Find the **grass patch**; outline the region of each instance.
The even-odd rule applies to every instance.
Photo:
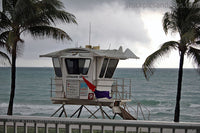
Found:
[[[0,133],[3,133],[3,126],[0,126]]]

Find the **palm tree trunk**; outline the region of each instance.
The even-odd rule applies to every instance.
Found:
[[[11,88],[10,97],[9,104],[8,108],[7,115],[12,115],[13,113],[13,107],[15,92],[15,87],[16,73],[16,45],[14,45],[14,48],[12,50],[12,60],[11,75]]]
[[[179,69],[178,78],[177,94],[176,99],[176,105],[175,109],[174,122],[179,122],[180,112],[180,105],[181,95],[182,81],[183,71],[184,57],[184,52],[181,52],[180,57]]]

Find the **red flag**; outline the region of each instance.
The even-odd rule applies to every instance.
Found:
[[[92,91],[93,93],[95,90],[96,86],[95,86],[86,79],[85,78],[83,75],[82,77],[84,81],[87,85]]]

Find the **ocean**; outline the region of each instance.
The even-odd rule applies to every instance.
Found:
[[[149,81],[145,79],[141,69],[133,68],[135,69],[125,68],[117,68],[114,77],[123,78],[132,78],[132,96],[139,102],[146,107],[151,111],[150,120],[157,121],[173,121],[177,87],[177,81],[178,69],[156,69],[154,74]],[[14,115],[33,116],[51,116],[60,106],[51,103],[50,96],[50,86],[51,82],[50,78],[54,77],[54,73],[53,68],[17,68],[16,89],[15,97],[14,102],[14,110],[13,108]],[[200,76],[195,69],[184,69],[183,78],[182,92],[181,103],[181,109],[180,122],[200,122]],[[10,88],[10,74],[11,76],[10,68],[2,67],[0,69],[0,115],[6,115],[9,100]],[[67,106],[66,109],[71,111],[78,108],[71,106]],[[131,102],[128,104],[132,104],[135,102]]]

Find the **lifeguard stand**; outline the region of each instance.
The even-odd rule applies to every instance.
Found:
[[[131,58],[138,59],[138,58],[130,49],[126,49],[124,53],[121,46],[118,50],[100,50],[99,46],[93,47],[88,45],[84,48],[72,48],[50,53],[48,54],[42,55],[39,57],[51,57],[52,59],[55,72],[55,90],[51,90],[51,100],[53,104],[59,104],[63,105],[51,116],[54,116],[61,109],[60,117],[64,113],[67,118],[67,114],[64,105],[80,105],[80,108],[74,112],[74,114],[70,116],[73,117],[77,112],[79,118],[83,107],[85,107],[90,113],[90,114],[96,118],[95,113],[90,111],[86,106],[98,106],[102,114],[102,118],[105,118],[105,114],[108,118],[112,118],[105,112],[102,107],[105,106],[111,108],[114,114],[113,119],[114,119],[117,113],[120,116],[124,119],[136,120],[124,107],[122,106],[131,101],[131,80],[119,79],[114,79],[112,78],[118,64],[119,60],[123,60]],[[96,86],[96,90],[101,91],[108,91],[111,99],[105,98],[96,98],[94,92],[91,91],[86,83],[83,79],[82,76],[94,85]]]

